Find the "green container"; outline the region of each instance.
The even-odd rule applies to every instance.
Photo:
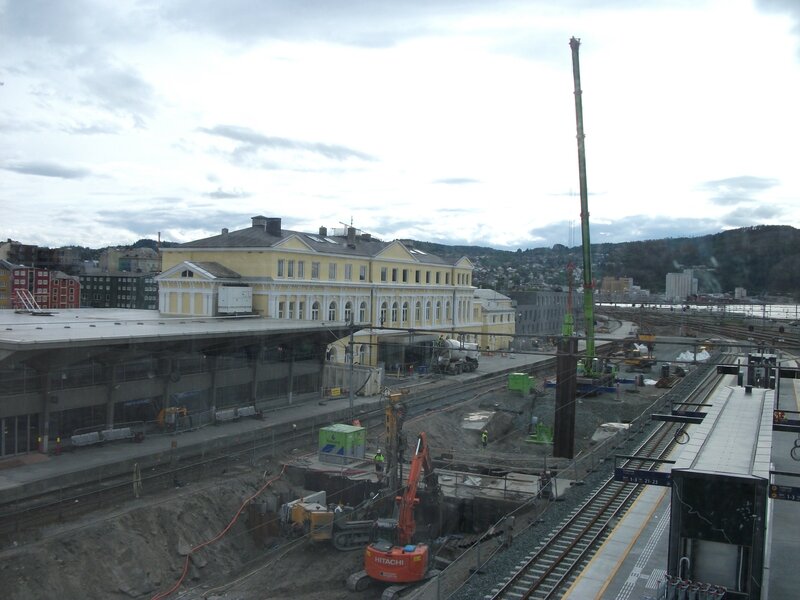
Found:
[[[525,373],[511,373],[508,377],[508,389],[522,392],[524,394],[529,394],[532,384],[532,380],[531,376]]]
[[[365,427],[342,424],[335,424],[319,430],[319,456],[321,461],[339,464],[346,464],[355,459],[363,459],[365,455],[366,431]]]

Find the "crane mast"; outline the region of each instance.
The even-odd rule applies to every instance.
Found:
[[[590,246],[590,240],[587,180],[582,107],[582,92],[580,82],[579,52],[580,40],[572,36],[570,40],[572,55],[577,135],[581,213],[583,268],[584,307],[586,338],[586,349],[584,365],[584,372],[589,373],[594,371],[593,364],[595,356],[594,315],[594,302],[592,270]]]

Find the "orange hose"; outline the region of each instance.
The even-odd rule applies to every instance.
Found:
[[[190,558],[193,553],[209,545],[222,538],[228,532],[238,519],[247,504],[259,495],[270,485],[275,481],[281,478],[287,465],[284,465],[280,473],[275,477],[269,480],[259,489],[252,495],[243,502],[232,519],[224,529],[213,538],[202,543],[192,548],[186,556],[182,573],[178,581],[167,591],[158,593],[150,600],[161,600],[173,594],[180,586],[184,580],[188,572]]]

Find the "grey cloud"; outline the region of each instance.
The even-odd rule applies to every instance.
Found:
[[[461,178],[446,178],[434,180],[433,183],[437,184],[456,185],[462,185],[469,184],[480,183],[480,181],[475,179],[463,177]]]
[[[261,149],[296,150],[317,154],[336,161],[344,161],[351,158],[367,161],[376,160],[372,156],[344,146],[300,141],[286,138],[267,136],[247,128],[228,125],[219,125],[211,128],[200,128],[199,131],[207,134],[226,138],[241,143],[234,151],[233,155],[236,160],[246,162]]]
[[[716,196],[710,198],[710,201],[715,204],[722,206],[732,206],[749,203],[753,202],[753,198],[736,194]]]
[[[295,0],[230,0],[224,4],[213,0],[184,0],[169,5],[164,11],[165,17],[183,29],[207,31],[238,42],[266,37],[285,39],[320,39],[337,43],[371,47],[386,47],[403,40],[436,30],[436,19],[452,14],[462,15],[484,7],[482,0],[439,0],[434,3],[424,0],[385,1],[353,0],[346,2],[331,2],[327,0],[305,0],[300,6]],[[495,10],[503,2],[497,2],[493,4]]]
[[[681,237],[691,237],[720,232],[723,224],[713,219],[680,218],[668,219],[641,215],[617,219],[611,223],[591,223],[591,244],[612,243]],[[531,243],[521,246],[526,248],[550,247],[556,244],[570,245],[567,238],[571,223],[563,221],[540,228],[530,230]],[[580,228],[578,225],[575,237],[575,244],[580,244]],[[758,224],[755,219],[749,224]]]
[[[91,175],[91,171],[85,168],[71,167],[51,162],[39,161],[32,161],[28,162],[19,162],[6,164],[1,167],[2,169],[22,174],[67,179],[81,179]]]
[[[137,127],[143,127],[145,123],[145,118],[152,116],[155,111],[155,96],[152,86],[141,78],[135,70],[114,65],[100,63],[92,66],[90,71],[79,79],[90,96],[89,102],[117,114],[127,114],[132,118]]]
[[[6,0],[0,10],[3,33],[9,37],[43,39],[55,44],[66,45],[82,45],[105,41],[116,41],[151,35],[154,29],[156,13],[144,3],[131,10],[126,11],[122,3],[101,2],[94,0],[73,0],[58,2],[50,0]]]
[[[731,211],[721,217],[721,221],[725,226],[734,228],[745,227],[772,222],[779,220],[782,211],[777,207],[773,205],[765,203],[753,206],[742,207]]]
[[[200,210],[197,205],[188,205],[181,199],[173,199],[169,203],[157,198],[143,198],[138,201],[139,206],[134,210],[105,210],[97,212],[96,219],[104,225],[128,231],[137,236],[145,236],[169,229],[178,229],[190,231],[207,231],[209,236],[216,235],[223,226],[236,229],[248,226],[252,215],[248,213],[216,209],[209,207]]]
[[[800,38],[800,3],[796,0],[756,0],[756,6],[760,9],[766,12],[784,12],[789,14],[795,22],[794,31]],[[798,54],[800,57],[800,44],[798,44]]]
[[[67,2],[53,2],[49,0],[6,0],[2,15],[4,33],[19,38],[43,39],[55,44],[81,46],[114,42],[121,39],[143,41],[157,35],[168,35],[176,30],[213,34],[236,44],[248,43],[267,38],[294,40],[319,40],[366,47],[390,47],[402,41],[429,35],[442,35],[451,30],[452,20],[513,11],[523,12],[543,7],[550,9],[551,0],[435,0],[349,0],[345,2],[333,2],[329,0],[252,0],[175,0],[167,4],[156,0],[143,0],[128,4],[90,0],[71,0]],[[581,10],[619,10],[634,11],[650,5],[642,0],[565,0],[558,5],[558,12]],[[521,36],[501,46],[501,51],[524,55],[543,50],[547,59],[553,52],[549,45],[536,47]],[[690,7],[697,5],[691,0],[673,0],[672,4]],[[791,8],[792,0],[777,0],[777,4]],[[566,39],[558,38],[559,44],[566,44]],[[563,52],[555,57],[564,61]],[[762,4],[769,5],[769,0],[762,0]]]
[[[225,191],[221,188],[217,188],[217,190],[204,194],[208,197],[215,199],[223,199],[246,198],[252,195],[241,190],[229,191]]]
[[[747,205],[756,201],[759,193],[776,186],[780,183],[777,179],[752,176],[738,176],[730,178],[705,182],[700,185],[700,189],[711,192],[710,201],[721,206],[728,206]]]
[[[328,0],[305,0],[300,4],[295,0],[229,0],[223,4],[215,0],[178,0],[163,8],[162,17],[182,29],[209,32],[237,43],[263,38],[324,40],[330,42],[368,47],[388,47],[405,40],[433,34],[441,35],[450,29],[449,21],[483,14],[530,10],[539,6],[549,7],[552,0],[437,0],[433,3],[429,0],[349,0],[345,2],[332,2]],[[606,0],[600,3],[595,0],[566,0],[559,3],[559,12],[579,9],[586,10],[634,10],[647,6],[647,2],[626,0]],[[675,0],[684,6],[693,6],[692,0]],[[515,51],[513,46],[523,43],[521,39],[515,44],[510,44],[506,50]]]
[[[38,132],[50,130],[50,124],[40,120],[21,120],[17,118],[6,115],[3,115],[0,119],[0,131],[9,133],[14,132],[21,132],[25,133],[30,132]]]
[[[62,127],[62,131],[70,134],[81,135],[93,135],[118,134],[121,132],[121,128],[110,123],[102,123],[98,122],[97,123],[70,125]]]
[[[714,191],[727,191],[741,193],[745,193],[751,191],[759,191],[772,188],[779,184],[779,181],[773,178],[768,178],[753,176],[739,176],[724,179],[708,181],[702,184],[701,188]]]

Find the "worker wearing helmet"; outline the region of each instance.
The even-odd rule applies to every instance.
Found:
[[[383,467],[385,460],[385,458],[380,449],[378,449],[375,454],[374,457],[375,470],[379,474],[383,472]]]

